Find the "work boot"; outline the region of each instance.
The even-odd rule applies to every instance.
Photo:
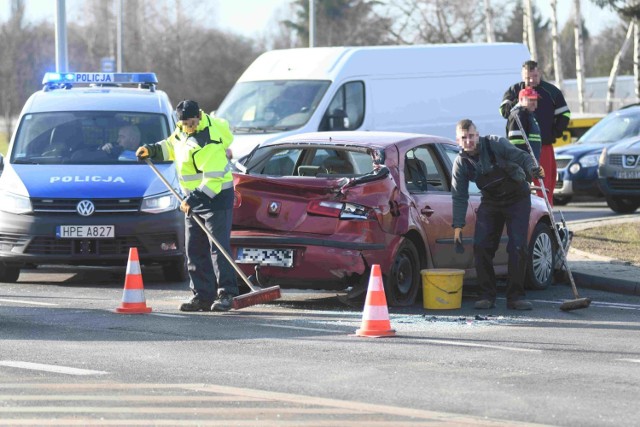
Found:
[[[221,292],[211,306],[211,311],[229,311],[232,307],[233,297],[225,292]]]
[[[210,311],[211,303],[210,301],[206,301],[199,298],[195,296],[187,302],[181,304],[179,308],[180,311],[189,312],[206,311]]]
[[[507,307],[508,309],[521,310],[532,310],[532,303],[526,300],[517,300],[515,301],[507,301]]]
[[[482,299],[475,302],[474,307],[476,309],[490,309],[495,307],[495,302],[491,300],[487,299]]]

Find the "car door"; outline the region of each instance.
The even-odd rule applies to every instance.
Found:
[[[455,268],[468,269],[473,267],[473,251],[472,240],[475,223],[474,203],[470,203],[467,210],[463,239],[465,250],[464,254],[458,254],[454,251],[452,220],[452,201],[451,197],[448,159],[441,156],[436,148],[436,144],[424,144],[416,147],[406,152],[404,158],[404,185],[414,204],[418,217],[418,222],[424,231],[431,256],[435,268]]]

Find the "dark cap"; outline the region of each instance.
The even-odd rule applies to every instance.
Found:
[[[197,102],[190,100],[183,100],[177,105],[176,109],[176,113],[179,120],[187,120],[187,119],[199,117],[199,112],[200,110]]]

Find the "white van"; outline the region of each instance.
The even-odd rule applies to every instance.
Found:
[[[259,143],[298,133],[335,130],[385,130],[423,133],[453,138],[455,134],[455,123],[462,118],[473,119],[482,134],[505,134],[506,121],[497,112],[505,90],[512,84],[521,80],[522,63],[531,58],[524,44],[508,43],[487,44],[453,44],[410,46],[349,47],[304,48],[269,51],[258,57],[240,77],[215,114],[229,121],[235,134],[232,150],[235,158],[243,158]]]

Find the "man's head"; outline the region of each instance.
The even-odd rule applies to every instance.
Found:
[[[140,146],[141,138],[141,133],[138,127],[132,125],[130,126],[125,126],[120,128],[118,134],[118,138],[117,143],[125,150],[134,151]]]
[[[188,134],[195,133],[200,120],[200,110],[197,102],[190,100],[183,100],[177,105],[176,109],[176,113],[181,126],[182,130]]]
[[[479,139],[479,135],[476,128],[474,123],[469,119],[463,119],[458,122],[456,128],[456,141],[463,151],[473,154],[477,151],[477,144]]]
[[[538,68],[538,63],[532,60],[528,60],[523,63],[522,70],[522,79],[525,84],[525,86],[536,87],[540,84],[540,74]]]
[[[531,87],[526,87],[519,92],[519,104],[526,108],[528,111],[533,112],[537,107],[537,101],[539,97],[538,93]]]

